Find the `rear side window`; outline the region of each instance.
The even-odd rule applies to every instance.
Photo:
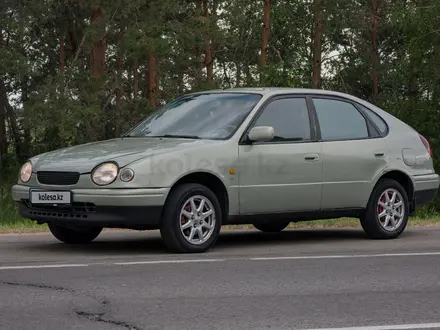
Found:
[[[339,140],[362,139],[369,138],[367,123],[363,115],[359,112],[357,108],[350,103],[338,100],[313,98],[313,102],[316,110],[321,132],[321,136],[324,141]]]
[[[386,134],[388,129],[387,125],[383,119],[373,111],[368,108],[367,108],[364,106],[359,104],[359,106],[375,124],[379,130],[382,135],[384,135]]]

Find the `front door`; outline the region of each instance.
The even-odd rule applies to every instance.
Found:
[[[322,179],[322,160],[320,143],[316,142],[315,132],[311,128],[311,118],[305,97],[284,96],[272,99],[256,116],[247,131],[253,127],[260,126],[270,126],[274,128],[275,136],[273,141],[239,145],[239,186],[240,214],[287,213],[294,211],[310,211],[319,210],[321,203]]]

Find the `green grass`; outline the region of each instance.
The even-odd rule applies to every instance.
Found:
[[[17,171],[15,170],[2,170],[0,173],[0,233],[11,233],[9,232],[18,233],[46,231],[48,226],[39,225],[34,222],[22,218],[18,215],[16,206],[12,199],[11,192],[12,185],[17,181]]]
[[[18,219],[18,220],[7,222],[1,222],[0,225],[0,234],[9,233],[16,233],[20,234],[25,233],[32,233],[45,232],[49,231],[47,225],[38,225],[36,222],[24,219]]]
[[[18,214],[16,206],[12,199],[11,192],[12,186],[16,180],[16,173],[2,171],[0,178],[0,233],[18,233],[39,232],[43,232],[48,230],[46,225],[39,225],[35,222],[21,218]]]

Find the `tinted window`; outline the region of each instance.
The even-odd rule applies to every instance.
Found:
[[[226,93],[214,93],[212,94],[205,94],[187,95],[172,101],[150,115],[138,125],[129,132],[126,136],[135,137],[144,137],[148,136],[155,137],[166,135],[170,136],[177,135],[182,137],[189,136],[195,136],[208,139],[223,139],[228,137],[235,132],[238,127],[261,98],[261,95],[252,94]]]
[[[306,100],[302,98],[286,98],[272,101],[267,105],[256,121],[253,126],[272,126],[277,140],[283,139],[294,140],[310,140],[311,137],[310,126],[308,111]]]
[[[362,109],[363,111],[367,113],[368,117],[375,123],[381,133],[384,134],[387,132],[387,126],[383,119],[373,111],[361,105],[359,105]]]
[[[327,99],[314,99],[314,103],[318,118],[321,131],[322,140],[340,140],[366,138],[369,137],[367,125],[365,118],[362,115],[353,105],[347,102]]]

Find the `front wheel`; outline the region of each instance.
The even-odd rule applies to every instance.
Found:
[[[407,226],[409,211],[409,203],[407,193],[400,183],[394,180],[388,179],[381,179],[373,190],[365,212],[361,215],[360,220],[362,226],[367,235],[371,238],[376,239],[387,239],[398,238]]]
[[[49,223],[48,225],[49,229],[55,238],[65,243],[70,244],[84,244],[88,243],[92,241],[99,236],[102,230],[100,227],[96,228],[79,228],[73,229]]]
[[[199,253],[204,252],[213,246],[217,239],[220,231],[222,218],[222,213],[220,204],[216,196],[211,190],[204,186],[199,184],[184,184],[175,188],[171,193],[164,207],[161,224],[160,232],[165,245],[169,250],[179,253]]]

